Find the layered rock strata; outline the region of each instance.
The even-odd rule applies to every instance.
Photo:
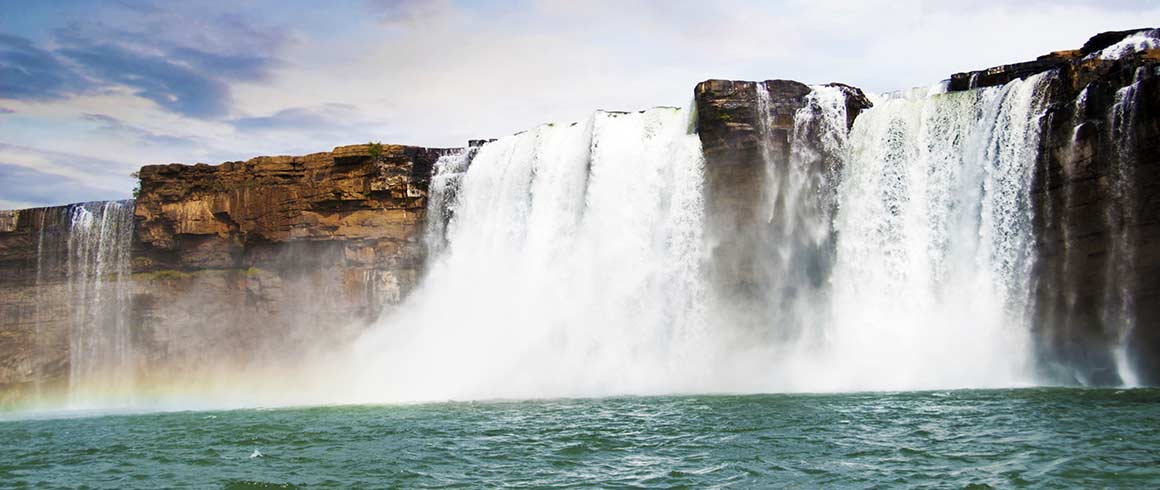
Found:
[[[150,165],[140,169],[140,189],[132,210],[134,217],[130,274],[120,279],[131,332],[123,362],[141,377],[139,385],[162,384],[173,378],[209,379],[222,370],[273,369],[346,342],[414,287],[424,263],[423,216],[432,165],[446,150],[394,145],[356,145],[299,157],[262,157],[217,165]],[[0,212],[0,332],[0,389],[11,400],[37,391],[54,392],[68,383],[79,320],[71,311],[76,309],[77,241],[70,207]]]

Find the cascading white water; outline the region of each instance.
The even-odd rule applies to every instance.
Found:
[[[847,136],[845,96],[837,87],[816,86],[805,96],[803,106],[796,111],[789,141],[788,162],[783,162],[771,151],[774,121],[769,107],[770,95],[764,84],[757,84],[758,113],[762,136],[762,151],[768,190],[764,214],[771,229],[762,255],[770,284],[768,302],[771,308],[769,321],[783,338],[801,337],[822,331],[816,327],[828,322],[829,295],[826,282],[831,268],[833,240],[832,224],[836,185],[840,178],[841,153],[845,150]]]
[[[429,255],[437,256],[447,247],[447,227],[450,219],[454,214],[458,199],[459,189],[468,164],[476,151],[476,146],[462,151],[440,157],[434,165],[431,178],[426,220],[425,241]]]
[[[67,254],[66,259],[68,294],[68,307],[71,313],[69,336],[69,387],[74,403],[91,402],[94,396],[125,395],[131,392],[135,379],[132,367],[134,357],[129,320],[128,276],[131,271],[130,257],[133,229],[133,206],[131,201],[109,201],[68,206],[62,221],[67,227]]]
[[[1141,31],[1130,35],[1126,37],[1114,44],[1094,53],[1088,54],[1087,59],[1095,59],[1114,60],[1119,59],[1129,54],[1154,49],[1160,47],[1160,29],[1150,29]]]
[[[1065,288],[1063,292],[1063,314],[1052,319],[1058,323],[1054,331],[1061,332],[1065,337],[1071,335],[1075,325],[1074,315],[1078,301],[1076,288]],[[1071,274],[1073,265],[1071,245],[1073,239],[1070,226],[1060,226],[1062,238],[1062,251],[1061,276],[1065,278]],[[1075,99],[1072,116],[1074,121],[1079,121],[1087,111],[1088,95],[1088,90],[1086,86]],[[1071,208],[1075,197],[1071,191],[1071,186],[1062,186],[1060,215],[1065,221],[1067,217],[1066,210]],[[1069,157],[1074,158],[1078,136],[1083,124],[1075,123],[1073,131],[1066,152]],[[1073,165],[1064,165],[1063,170],[1065,179],[1070,177]],[[1053,212],[1048,199],[1047,213]],[[1050,182],[1046,182],[1045,187],[1051,188]]]
[[[834,323],[828,333],[835,368],[826,374],[836,385],[896,388],[1011,385],[1029,382],[1030,275],[1033,258],[1029,185],[1037,153],[1042,112],[1038,94],[1046,73],[1003,86],[929,96],[922,89],[880,100],[856,120],[850,138],[850,151],[839,192],[837,263],[832,276]]]
[[[1139,382],[1128,357],[1128,343],[1135,327],[1135,308],[1133,302],[1133,293],[1137,287],[1132,269],[1136,256],[1136,219],[1134,207],[1137,200],[1136,180],[1134,174],[1136,162],[1134,134],[1136,99],[1139,83],[1144,77],[1146,68],[1140,67],[1137,71],[1134,82],[1116,91],[1113,103],[1108,112],[1109,141],[1113,142],[1114,153],[1110,159],[1112,163],[1110,179],[1111,198],[1105,213],[1105,219],[1110,229],[1109,254],[1105,274],[1103,322],[1115,337],[1116,343],[1112,351],[1117,373],[1122,383],[1127,386],[1138,386]]]
[[[35,363],[34,380],[35,378],[34,395],[39,403],[43,393],[43,364],[45,356],[45,338],[43,326],[46,318],[44,310],[43,301],[37,301],[35,308],[35,351],[34,355]],[[44,283],[46,267],[46,249],[47,211],[43,209],[37,211],[38,220],[37,255],[35,284],[38,291]]]
[[[847,136],[845,95],[836,87],[814,87],[795,117],[787,163],[769,167],[769,224],[774,230],[767,257],[771,269],[769,330],[800,329],[810,335],[732,335],[705,292],[702,181],[704,172],[698,137],[687,133],[687,113],[667,107],[639,113],[598,113],[583,124],[544,126],[482,146],[470,161],[462,155],[445,157],[437,166],[429,212],[448,224],[429,228],[428,243],[442,243],[419,290],[359,342],[349,360],[356,375],[345,398],[366,401],[714,391],[793,391],[1007,386],[1030,383],[1031,172],[1038,151],[1041,76],[997,87],[931,95],[921,90],[882,99],[859,118]]]
[[[703,244],[702,160],[698,136],[689,133],[689,112],[673,108],[658,108],[638,113],[598,112],[584,123],[543,126],[484,145],[473,158],[458,187],[454,211],[446,230],[446,249],[433,259],[421,287],[393,314],[361,340],[351,359],[357,373],[351,399],[391,400],[545,396],[686,391],[698,388],[703,365],[697,344],[703,337]],[[434,195],[447,191],[437,179]]]

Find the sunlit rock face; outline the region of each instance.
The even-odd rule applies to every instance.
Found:
[[[332,248],[339,244],[342,254],[353,263],[367,267],[389,262],[417,271],[423,253],[409,243],[420,226],[432,164],[446,151],[394,145],[379,145],[372,157],[369,144],[336,148],[334,152],[295,157],[260,157],[244,162],[230,162],[219,165],[150,165],[140,170],[141,188],[137,199],[138,235],[141,241],[137,269],[223,268],[257,266],[278,260],[268,247],[295,241],[307,247]]]
[[[126,392],[145,392],[178,379],[202,384],[256,372],[282,371],[347,341],[384,310],[399,302],[415,284],[426,255],[421,236],[431,165],[447,151],[395,145],[357,145],[300,157],[263,157],[218,165],[152,165],[140,169],[141,184],[136,202],[101,203],[5,212],[0,218],[1,333],[4,337],[0,377],[7,399],[66,396],[88,402],[106,395],[123,399]],[[116,341],[92,340],[94,330],[117,336]]]

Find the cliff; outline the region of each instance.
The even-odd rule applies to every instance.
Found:
[[[1054,71],[1045,98],[1046,114],[1032,193],[1037,255],[1035,278],[1036,327],[1041,357],[1053,361],[1052,374],[1062,383],[1117,384],[1115,345],[1126,345],[1125,360],[1135,366],[1142,384],[1160,384],[1160,115],[1160,49],[1118,50],[1132,35],[1150,33],[1152,28],[1100,33],[1078,49],[1051,53],[1032,61],[952,75],[949,84],[950,91],[997,85],[1045,71]]]
[[[1160,156],[1160,49],[1145,50],[1106,60],[1097,54],[1134,31],[1098,35],[1080,50],[1051,56],[1057,74],[1049,88],[1047,113],[1033,192],[1038,257],[1036,298],[1039,336],[1045,356],[1078,371],[1078,380],[1090,384],[1119,383],[1110,347],[1122,338],[1128,351],[1121,354],[1135,366],[1143,384],[1160,384]],[[1063,381],[1073,382],[1072,376],[1064,374]]]
[[[1064,384],[1112,385],[1131,380],[1143,384],[1160,384],[1160,216],[1160,49],[1123,49],[1133,35],[1156,34],[1151,28],[1097,34],[1079,49],[1051,53],[1031,61],[954,74],[944,84],[949,92],[997,86],[1045,72],[1052,73],[1040,101],[1045,110],[1031,193],[1035,246],[1033,293],[1034,340],[1045,377]],[[825,282],[832,255],[833,229],[825,241],[806,247],[806,256],[793,258],[806,266],[770,266],[768,244],[796,240],[795,235],[780,236],[778,228],[789,220],[777,214],[788,205],[768,187],[791,165],[790,140],[811,88],[798,82],[779,80],[760,82],[709,80],[695,87],[697,124],[706,160],[706,198],[712,258],[710,268],[718,293],[751,316],[730,321],[745,323],[767,321],[802,291],[777,292],[781,277],[798,275]],[[842,91],[849,126],[871,103],[857,88],[831,83]],[[832,167],[842,162],[827,155],[816,135],[804,141],[810,153],[823,155],[811,164],[816,175],[834,175]],[[815,202],[789,205],[832,206],[828,188],[809,193]],[[1130,364],[1141,379],[1121,380],[1116,363]]]
[[[784,304],[776,299],[785,293],[778,290],[788,276],[815,276],[814,283],[824,280],[832,261],[832,235],[822,243],[799,244],[807,256],[795,257],[792,264],[772,264],[768,252],[769,244],[801,241],[808,234],[799,229],[786,229],[784,222],[796,220],[783,215],[792,208],[817,208],[816,219],[828,221],[835,201],[834,188],[824,184],[835,181],[841,170],[842,155],[822,144],[824,131],[846,132],[860,113],[872,105],[861,89],[836,83],[815,87],[839,98],[846,116],[832,128],[795,124],[795,121],[816,120],[820,109],[810,97],[815,88],[796,81],[772,80],[761,82],[709,80],[695,86],[696,125],[707,164],[705,173],[706,231],[712,256],[709,272],[717,304],[724,304],[722,311],[737,316],[726,321],[752,329],[778,316]],[[790,167],[806,169],[807,178],[820,184],[800,198],[805,201],[789,203],[783,202]],[[796,143],[798,151],[790,151]]]
[[[285,368],[346,343],[415,287],[427,259],[423,238],[429,183],[436,160],[454,150],[392,145],[355,145],[304,156],[263,157],[217,165],[152,165],[141,168],[138,197],[132,202],[90,203],[0,213],[0,404],[58,391],[85,378],[113,384],[108,366],[128,366],[135,375],[116,377],[122,389],[163,384],[172,379],[215,379],[216,373]],[[1143,383],[1160,384],[1160,202],[1160,50],[1106,54],[1135,31],[1099,34],[1078,50],[1051,53],[1036,60],[952,75],[945,86],[951,92],[999,85],[1047,71],[1053,73],[1042,97],[1045,110],[1031,196],[1036,255],[1034,274],[1035,341],[1047,375],[1063,383],[1118,384],[1116,349],[1123,344]],[[768,321],[811,288],[824,289],[834,256],[834,187],[844,159],[840,149],[826,142],[842,137],[871,102],[860,89],[838,83],[811,87],[788,79],[759,82],[708,80],[695,86],[696,125],[705,158],[706,233],[712,255],[707,268],[715,291],[737,316],[723,321],[746,326]],[[791,168],[804,172],[809,188],[787,203],[780,187]],[[824,121],[819,105],[836,97],[844,115],[839,121]],[[771,262],[767,246],[789,242],[797,255]],[[785,217],[793,209],[809,209],[810,222]],[[784,225],[790,222],[816,230],[808,234]]]
[[[413,287],[424,263],[423,216],[432,165],[450,150],[394,145],[356,145],[299,157],[262,157],[217,165],[152,165],[141,168],[137,200],[0,212],[0,340],[0,389],[9,399],[58,391],[82,370],[100,371],[103,364],[131,365],[138,374],[135,385],[161,385],[171,378],[206,379],[223,370],[269,369],[299,362],[312,353],[343,344]],[[79,346],[89,323],[115,329],[118,321],[124,324],[119,345]],[[112,233],[114,223],[123,222],[129,234]]]

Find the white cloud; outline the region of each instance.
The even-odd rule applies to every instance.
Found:
[[[1139,27],[1160,18],[1158,1],[964,2],[918,0],[850,2],[832,0],[635,2],[620,0],[531,0],[521,6],[389,0],[370,4],[370,11],[279,14],[278,22],[287,26],[285,36],[255,44],[278,46],[280,63],[265,80],[239,81],[230,86],[233,104],[228,118],[197,120],[174,114],[129,93],[106,93],[47,103],[3,103],[17,113],[0,118],[0,142],[88,155],[134,167],[145,163],[234,159],[260,154],[304,153],[369,140],[431,146],[460,146],[469,138],[503,136],[544,122],[580,120],[596,109],[641,109],[657,105],[686,105],[696,82],[710,78],[758,79],[788,78],[814,84],[840,80],[875,92],[929,84],[956,72],[1027,60],[1050,51],[1075,48],[1099,31]],[[143,146],[126,132],[121,138],[80,120],[84,114],[106,114],[150,134],[197,141],[197,147]],[[236,124],[241,120],[272,122],[283,121],[278,127]],[[193,40],[197,29],[184,29]]]
[[[504,135],[545,121],[579,119],[596,108],[629,109],[686,104],[696,81],[709,78],[791,78],[814,84],[838,80],[876,91],[931,84],[956,72],[1030,59],[1053,50],[1076,48],[1097,31],[1135,27],[1141,18],[1160,18],[1160,8],[1153,4],[1129,10],[1079,2],[1025,4],[999,1],[964,7],[958,2],[885,1],[853,2],[795,0],[773,4],[757,2],[648,2],[539,0],[526,10],[498,10],[479,16],[449,10],[404,27],[372,28],[361,34],[358,50],[317,39],[302,43],[307,53],[332,52],[317,64],[296,66],[276,82],[278,88],[261,96],[267,104],[289,104],[274,94],[295,94],[295,104],[348,103],[360,108],[407,144],[458,145],[466,138]]]

